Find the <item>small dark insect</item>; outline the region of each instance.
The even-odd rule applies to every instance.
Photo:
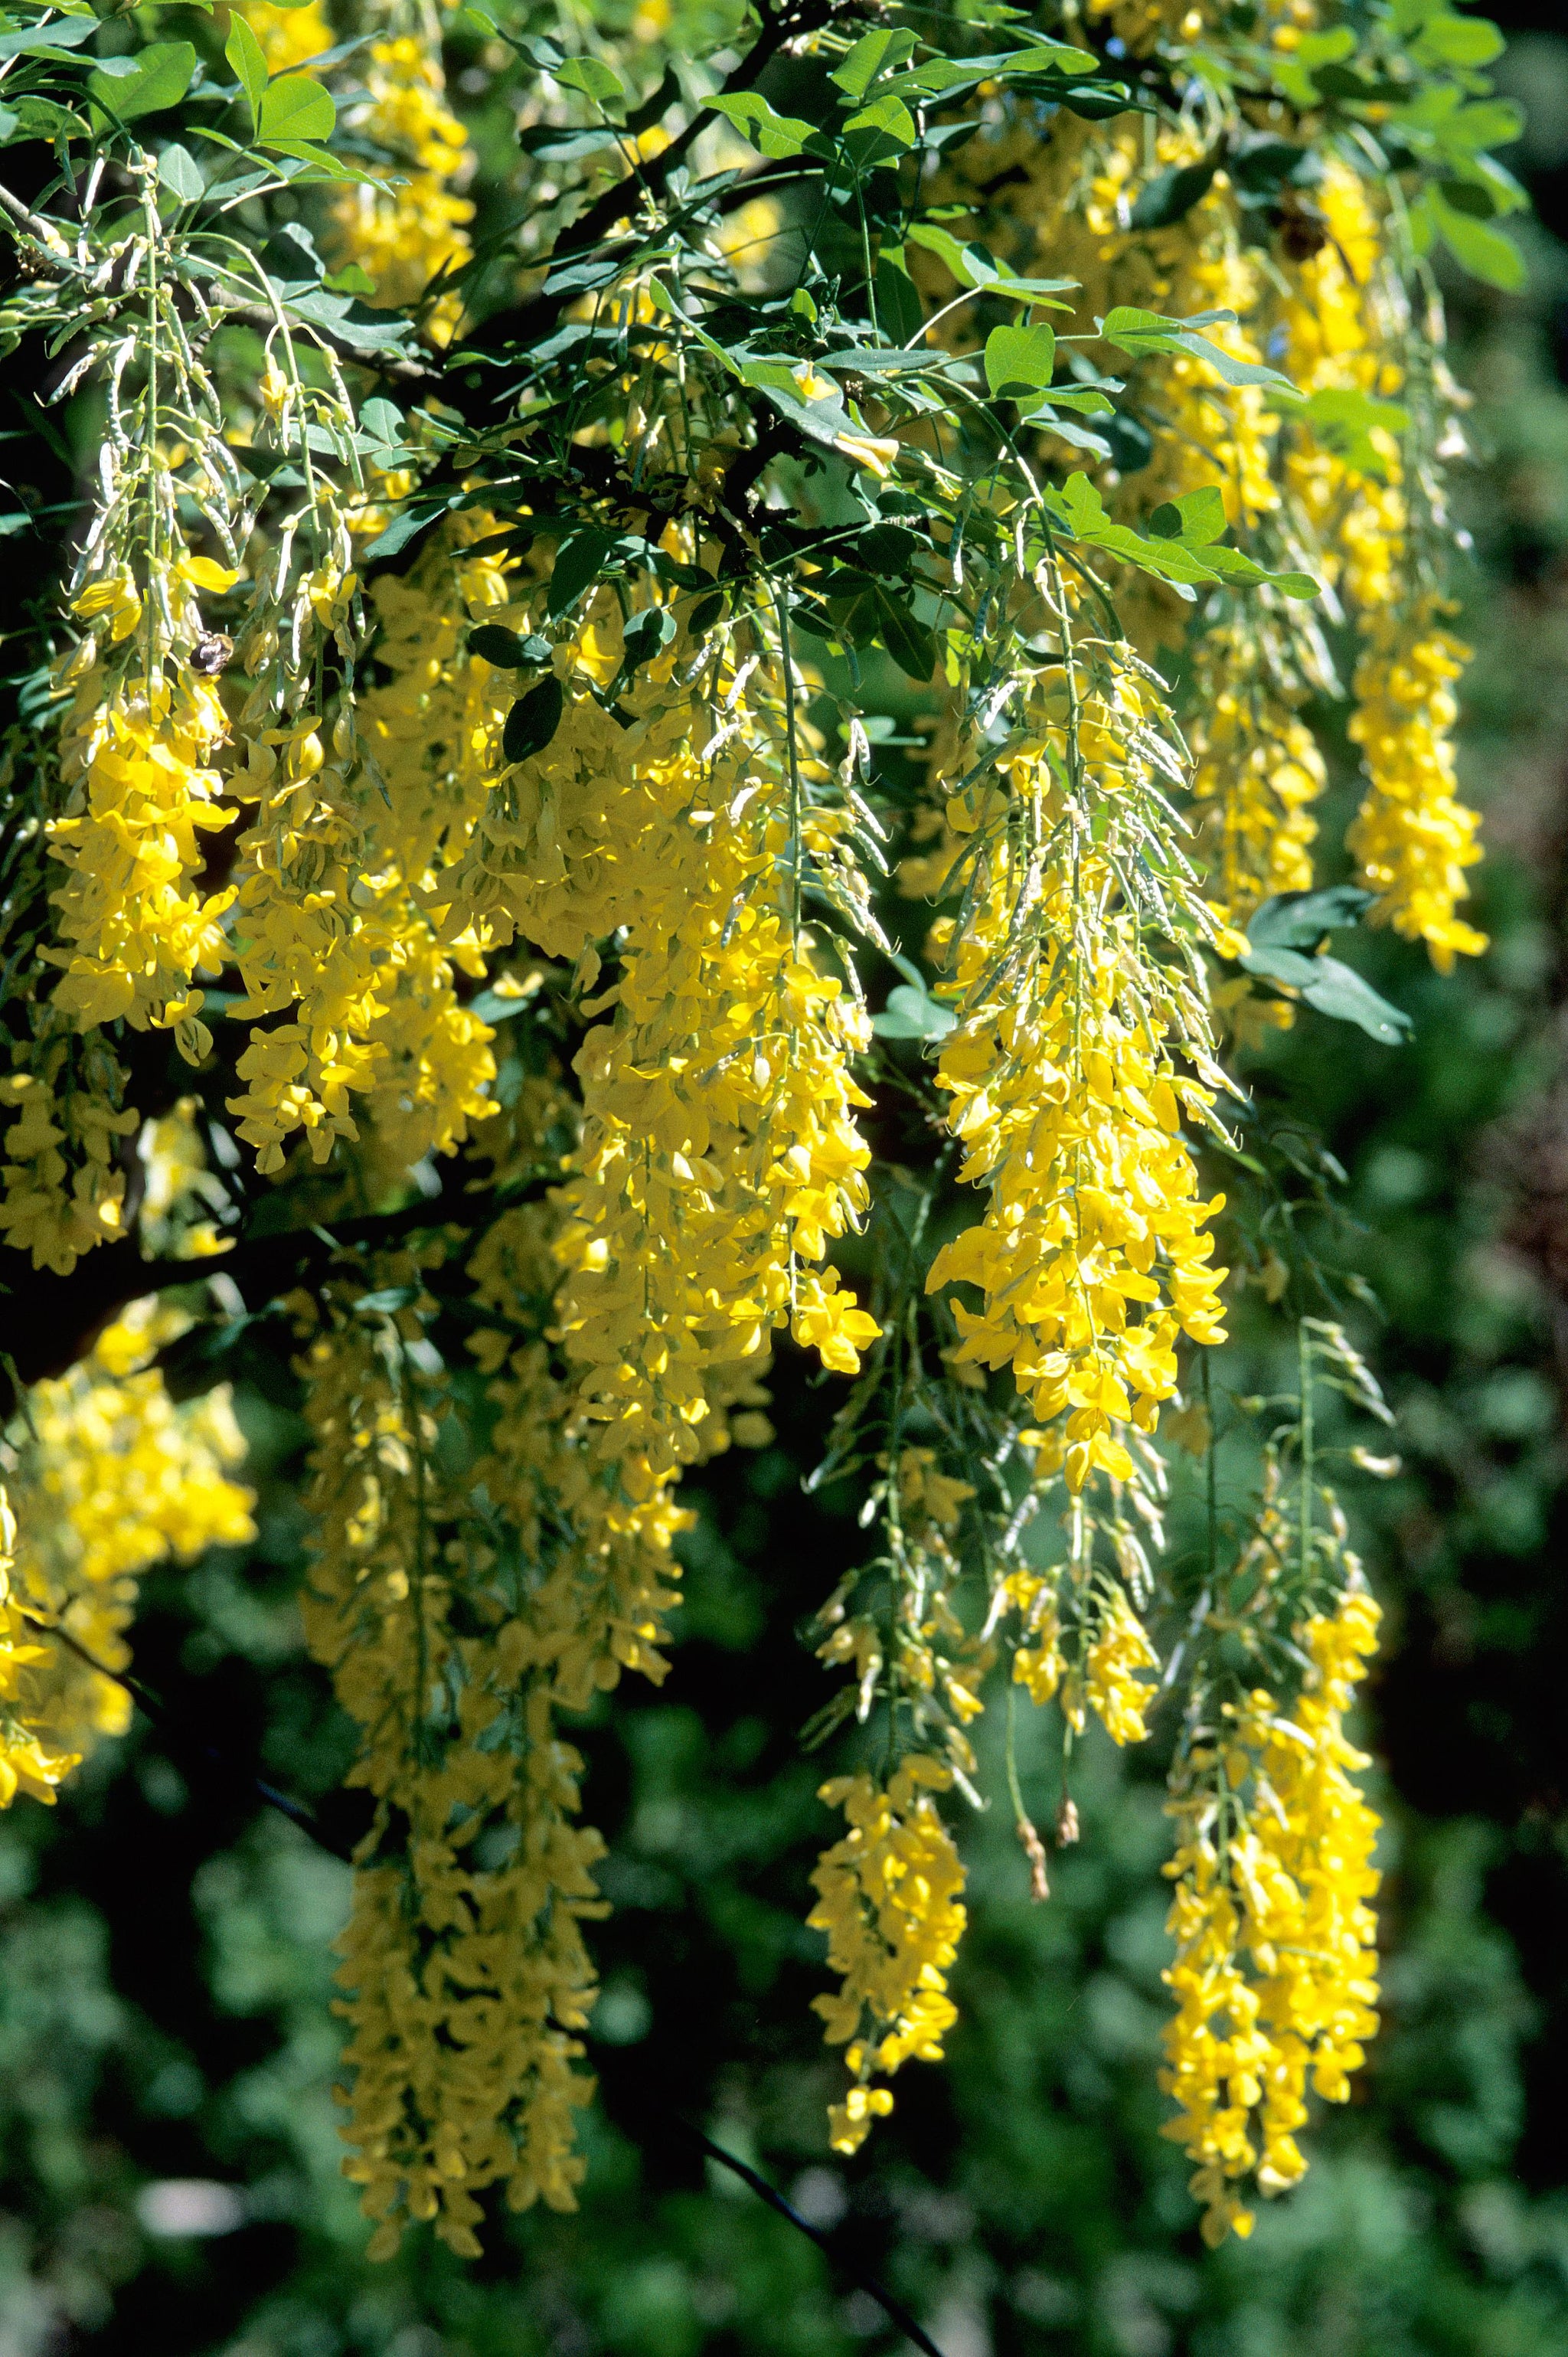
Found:
[[[1314,258],[1330,242],[1330,231],[1326,220],[1315,205],[1288,188],[1282,191],[1278,210],[1278,231],[1286,255],[1299,264]]]
[[[205,676],[214,676],[222,673],[232,658],[234,649],[232,638],[222,632],[207,632],[198,640],[190,655],[190,670]]]

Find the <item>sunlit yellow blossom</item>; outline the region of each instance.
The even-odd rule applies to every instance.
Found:
[[[438,55],[411,32],[372,41],[364,75],[367,102],[349,117],[376,145],[389,149],[397,160],[382,186],[362,185],[345,192],[333,206],[334,258],[364,268],[376,285],[373,300],[385,307],[417,302],[438,272],[465,263],[472,251],[466,226],[474,217],[474,205],[455,190],[472,167],[465,131],[445,102],[445,82]],[[443,298],[426,327],[436,341],[448,341],[461,313],[456,298]]]
[[[50,844],[68,877],[54,895],[63,947],[44,953],[65,969],[54,1002],[85,1027],[124,1017],[134,1028],[175,1028],[201,1003],[193,977],[220,972],[226,955],[220,920],[234,899],[232,889],[203,894],[199,878],[205,856],[202,837],[232,823],[212,760],[228,730],[215,684],[180,666],[147,683],[137,673],[113,688],[95,665],[80,676],[62,748],[62,768],[69,791],[64,813],[50,823]]]
[[[105,1329],[91,1353],[63,1377],[33,1386],[26,1422],[13,1427],[0,1455],[17,1523],[10,1596],[43,1629],[64,1629],[86,1654],[40,1638],[46,1651],[19,1673],[16,1688],[27,1724],[54,1751],[81,1756],[102,1736],[121,1734],[130,1722],[130,1695],[113,1675],[129,1663],[124,1631],[133,1616],[140,1576],[166,1556],[188,1563],[211,1544],[238,1544],[254,1536],[250,1492],[231,1476],[245,1453],[225,1385],[178,1405],[170,1399],[152,1358],[188,1321],[151,1298],[132,1306]]]
[[[274,5],[274,0],[243,0],[243,14],[257,37],[270,74],[276,75],[295,71],[303,65],[334,48],[337,38],[317,0],[304,0],[304,5],[293,6]]]
[[[1219,1205],[1200,1199],[1192,1157],[1180,1134],[1183,1105],[1208,1102],[1202,1087],[1178,1076],[1162,1039],[1175,1011],[1141,1003],[1128,986],[1137,968],[1130,918],[1116,911],[1113,874],[1092,856],[1040,871],[1028,958],[1005,956],[1015,888],[999,835],[987,847],[976,914],[959,942],[949,993],[965,1012],[942,1046],[937,1080],[950,1100],[950,1124],[966,1150],[960,1177],[991,1185],[985,1215],[940,1252],[927,1278],[929,1289],[959,1282],[980,1289],[982,1308],[954,1302],[961,1359],[1011,1370],[1041,1423],[1065,1415],[1067,1480],[1080,1491],[1094,1468],[1122,1479],[1133,1468],[1116,1426],[1132,1419],[1148,1430],[1176,1384],[1176,1340],[1183,1329],[1200,1342],[1221,1340],[1218,1283],[1206,1222]],[[1111,791],[1128,755],[1127,714],[1089,714],[1079,733],[1088,759],[1102,749]],[[1006,760],[1012,794],[1052,800],[1056,791],[1043,754],[1021,749]],[[950,803],[949,823],[972,833],[983,813]]]
[[[808,1924],[828,1934],[828,1964],[843,1978],[839,1991],[812,1999],[829,2043],[846,2045],[846,2064],[854,2083],[830,2115],[832,2147],[852,2154],[863,2143],[875,2118],[893,2111],[892,2091],[871,2083],[892,2076],[908,2060],[938,2061],[957,2013],[947,1993],[947,1975],[964,1927],[963,1868],[931,1795],[950,1786],[951,1772],[942,1762],[917,1753],[906,1759],[885,1786],[866,1772],[833,1779],[821,1789],[822,1801],[843,1809],[850,1829],[820,1860],[811,1878],[820,1895]]]
[[[1165,2130],[1197,2165],[1191,2190],[1206,2204],[1202,2233],[1211,2244],[1252,2227],[1242,2196],[1249,2178],[1267,2195],[1294,2184],[1306,2167],[1294,2136],[1307,2117],[1307,2083],[1326,2100],[1344,2101],[1378,2019],[1375,1923],[1369,1903],[1380,1878],[1370,1861],[1379,1823],[1350,1779],[1368,1761],[1345,1738],[1342,1720],[1377,1641],[1378,1608],[1365,1593],[1351,1591],[1334,1613],[1313,1618],[1298,1634],[1312,1668],[1289,1717],[1261,1689],[1229,1711],[1219,1751],[1193,1756],[1194,1787],[1171,1803],[1183,1830],[1170,1873],[1177,1883],[1168,1924],[1178,1955],[1165,1975],[1179,2007],[1166,2029],[1162,2086],[1181,2107]]]
[[[1405,623],[1391,615],[1377,625],[1356,674],[1357,710],[1348,726],[1350,737],[1360,747],[1370,787],[1346,837],[1366,885],[1380,896],[1372,916],[1407,939],[1424,941],[1438,971],[1450,971],[1456,954],[1479,954],[1487,938],[1456,916],[1457,904],[1469,895],[1465,870],[1479,862],[1478,816],[1459,800],[1452,737],[1458,711],[1451,684],[1461,673],[1469,651],[1433,623],[1430,608]]]
[[[0,1106],[15,1113],[0,1141],[0,1234],[12,1247],[30,1253],[33,1267],[69,1276],[81,1254],[122,1233],[125,1173],[119,1161],[123,1142],[138,1129],[137,1113],[123,1104],[125,1074],[105,1039],[94,1031],[79,1042],[57,1025],[18,1054],[15,1069],[0,1078]]]

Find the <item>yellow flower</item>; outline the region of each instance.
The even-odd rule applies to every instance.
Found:
[[[1365,1593],[1352,1590],[1333,1613],[1313,1617],[1296,1635],[1312,1668],[1289,1719],[1264,1690],[1228,1708],[1224,1760],[1206,1755],[1208,1775],[1220,1771],[1233,1829],[1221,1839],[1213,1787],[1200,1779],[1171,1804],[1183,1830],[1169,1872],[1176,1885],[1168,1926],[1178,1953],[1164,1976],[1178,2004],[1165,2032],[1161,2086],[1181,2107],[1164,2130],[1197,2165],[1190,2189],[1206,2204],[1202,2233],[1211,2245],[1252,2225],[1240,2191],[1249,2176],[1266,2196],[1289,2188],[1305,2170],[1294,2133],[1306,2120],[1308,2083],[1323,2099],[1343,2102],[1377,2023],[1376,1924],[1369,1903],[1380,1881],[1370,1860],[1380,1822],[1350,1780],[1367,1760],[1344,1737],[1343,1717],[1377,1642],[1378,1608]]]
[[[870,2083],[874,2077],[891,2077],[908,2060],[940,2061],[945,2035],[957,2018],[945,1978],[965,1926],[963,1868],[930,1794],[951,1785],[951,1770],[923,1753],[908,1756],[885,1786],[865,1771],[824,1783],[819,1797],[844,1811],[850,1831],[820,1859],[811,1878],[820,1896],[807,1923],[828,1935],[828,1964],[843,1977],[839,1992],[813,1998],[828,2043],[843,2044],[854,2084],[829,2114],[833,2149],[850,2155],[864,2142],[875,2116],[885,2116],[895,2107],[891,2090]]]
[[[1423,940],[1439,972],[1450,971],[1456,954],[1478,954],[1487,947],[1487,937],[1456,916],[1457,904],[1469,895],[1464,871],[1479,862],[1478,817],[1457,798],[1453,735],[1458,709],[1451,684],[1461,673],[1469,651],[1433,624],[1430,600],[1408,622],[1388,616],[1377,621],[1355,677],[1356,707],[1348,734],[1361,748],[1369,788],[1347,837],[1363,882],[1380,896],[1371,916],[1409,940]]]
[[[227,955],[220,919],[235,899],[231,888],[204,895],[197,882],[206,856],[201,837],[230,823],[213,759],[228,731],[216,685],[182,666],[150,682],[136,677],[110,688],[96,663],[81,673],[62,740],[61,765],[69,791],[64,814],[49,822],[50,846],[68,874],[54,895],[62,945],[43,954],[64,971],[53,1002],[85,1028],[122,1017],[136,1029],[177,1027],[188,1011],[192,976],[220,972]]]
[[[91,1666],[81,1652],[48,1642],[48,1629],[62,1628],[107,1672],[122,1671],[130,1660],[124,1639],[142,1573],[167,1556],[188,1564],[211,1544],[240,1544],[254,1537],[250,1492],[230,1476],[245,1453],[226,1386],[177,1405],[152,1359],[188,1321],[153,1298],[134,1305],[106,1327],[91,1353],[67,1375],[32,1387],[26,1429],[0,1450],[16,1522],[8,1589],[14,1605],[30,1615],[40,1650],[17,1674],[14,1691],[27,1729],[67,1766],[130,1723],[131,1701],[124,1685]]]

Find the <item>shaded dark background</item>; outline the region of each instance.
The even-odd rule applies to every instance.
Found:
[[[604,2094],[585,2132],[591,2168],[579,2215],[498,2225],[484,2261],[466,2269],[418,2235],[392,2267],[367,2268],[354,2198],[337,2175],[328,1943],[344,1909],[345,1869],[252,1803],[208,1747],[325,1794],[342,1770],[344,1735],[297,1651],[297,1423],[283,1366],[241,1400],[263,1492],[258,1546],[150,1582],[137,1667],[178,1704],[179,1740],[139,1729],[92,1763],[52,1815],[23,1803],[0,1820],[0,2357],[839,2357],[893,2345],[879,2312],[788,2225],[694,2159],[671,2122],[695,2119],[789,2189],[844,2255],[881,2269],[955,2357],[1042,2352],[1136,2357],[1558,2357],[1568,2345],[1568,1842],[1563,1555],[1568,1383],[1568,39],[1559,5],[1500,10],[1511,43],[1498,79],[1531,113],[1512,162],[1537,199],[1527,295],[1450,289],[1477,463],[1465,488],[1466,789],[1487,814],[1477,909],[1494,950],[1446,980],[1397,942],[1367,944],[1368,969],[1416,1018],[1414,1045],[1387,1052],[1308,1019],[1272,1059],[1349,1170],[1361,1265],[1387,1309],[1379,1361],[1401,1415],[1406,1473],[1359,1501],[1369,1559],[1391,1620],[1368,1717],[1386,1834],[1387,2027],[1351,2105],[1316,2128],[1304,2188],[1263,2212],[1251,2243],[1205,2255],[1155,2089],[1166,1833],[1154,1770],[1100,1743],[1084,1749],[1084,1844],[1058,1864],[1050,1907],[1031,1909],[1009,1825],[993,1815],[968,1826],[974,1907],[949,2069],[905,2072],[896,2117],[848,2167],[826,2156],[822,2111],[834,2077],[807,2007],[822,1980],[804,1878],[828,1822],[786,1729],[816,1708],[822,1687],[796,1632],[859,1534],[798,1486],[821,1426],[822,1399],[784,1372],[776,1447],[709,1477],[673,1674],[660,1694],[627,1688],[587,1730],[589,1813],[612,1836],[594,2056]],[[1043,1758],[1025,1758],[1026,1784],[1042,1815],[1055,1796]]]

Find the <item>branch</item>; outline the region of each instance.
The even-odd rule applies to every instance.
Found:
[[[64,1645],[95,1673],[125,1690],[165,1738],[171,1751],[181,1751],[234,1773],[242,1787],[290,1820],[316,1844],[344,1863],[353,1864],[355,1846],[332,1838],[309,1806],[246,1770],[237,1770],[229,1755],[183,1734],[170,1710],[140,1679],[109,1668],[61,1624],[24,1605],[21,1613],[30,1624]]]
[[[682,2136],[700,2146],[709,2158],[736,2175],[769,2205],[811,2240],[849,2279],[874,2299],[899,2330],[928,2357],[943,2357],[936,2343],[904,2305],[866,2271],[834,2252],[826,2233],[811,2222],[757,2170],[677,2115],[671,2115],[671,2125]]]
[[[666,148],[603,191],[560,236],[542,267],[555,268],[600,242],[622,218],[629,216],[639,198],[653,204],[664,194],[670,177],[712,119],[706,102]],[[879,15],[879,0],[789,0],[776,11],[771,0],[754,0],[762,22],[758,38],[725,80],[718,95],[729,96],[754,87],[769,64],[789,43],[838,19]],[[515,343],[531,346],[547,338],[575,295],[569,292],[554,296],[540,294],[515,310],[490,314],[479,328],[488,345],[498,331]]]
[[[60,252],[62,235],[57,225],[34,213],[0,182],[0,207],[24,233],[43,249],[43,260],[48,274],[58,276],[81,276],[81,267],[66,253]]]
[[[11,1389],[61,1374],[86,1354],[113,1316],[134,1300],[222,1274],[239,1287],[249,1303],[263,1304],[289,1289],[312,1265],[349,1250],[372,1248],[414,1232],[455,1225],[472,1231],[488,1225],[500,1211],[540,1198],[554,1181],[542,1178],[521,1186],[470,1194],[456,1186],[392,1211],[241,1237],[231,1251],[209,1258],[145,1261],[131,1238],[87,1254],[69,1276],[28,1270],[8,1286],[4,1297],[7,1327],[12,1336]],[[8,1414],[20,1403],[14,1397],[3,1405]]]

